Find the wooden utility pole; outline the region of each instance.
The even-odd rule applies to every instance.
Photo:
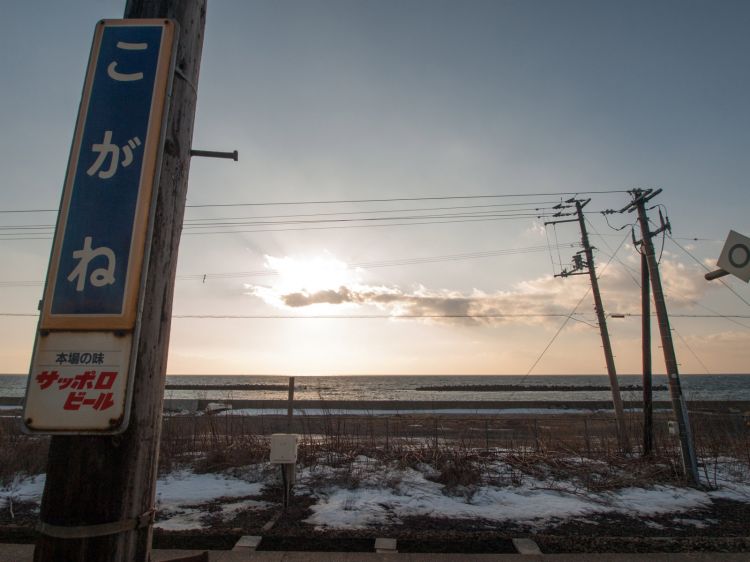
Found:
[[[633,201],[621,211],[637,211],[642,237],[642,249],[645,255],[649,273],[664,356],[673,411],[677,422],[680,442],[683,467],[686,477],[691,484],[697,487],[700,483],[697,462],[686,403],[682,393],[678,371],[678,367],[664,295],[661,283],[659,270],[653,246],[652,237],[660,232],[669,229],[669,223],[662,224],[661,228],[654,232],[649,231],[646,203],[663,190],[632,190]]]
[[[179,24],[179,42],[161,166],[150,258],[146,275],[129,428],[122,434],[114,437],[94,436],[54,436],[51,440],[45,488],[40,512],[41,532],[35,550],[34,561],[146,561],[150,559],[155,489],[174,284],[178,250],[183,221],[207,0],[127,0],[124,18],[170,18]]]
[[[626,452],[630,449],[623,404],[621,397],[610,339],[609,335],[594,262],[593,252],[588,235],[583,212],[583,208],[590,200],[583,201],[575,199],[571,199],[565,202],[575,204],[577,218],[554,222],[579,222],[582,244],[584,249],[585,263],[578,253],[574,258],[576,267],[571,271],[562,271],[559,276],[565,277],[571,275],[584,275],[583,268],[588,270],[602,343],[610,383],[617,428],[618,441],[621,449]]]
[[[287,432],[291,432],[293,427],[294,405],[295,379],[295,377],[289,377],[288,386],[288,396],[287,419]]]
[[[641,250],[641,275],[642,319],[642,351],[643,407],[643,456],[650,456],[653,451],[653,416],[652,383],[651,338],[650,301],[650,280],[645,250]]]

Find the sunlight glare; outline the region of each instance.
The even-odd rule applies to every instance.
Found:
[[[266,255],[266,266],[276,271],[280,275],[278,281],[274,283],[274,288],[281,294],[296,292],[314,293],[318,291],[338,289],[343,286],[351,286],[356,283],[356,272],[350,269],[347,264],[329,255],[306,258],[302,258],[290,256],[279,258]]]

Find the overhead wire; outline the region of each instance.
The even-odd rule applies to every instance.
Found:
[[[684,252],[706,271],[708,272],[711,270],[690,252],[670,236],[669,238]],[[750,306],[750,302],[749,302],[738,293],[722,279],[719,277],[718,281],[745,304]]]
[[[626,264],[613,252],[611,247],[606,240],[598,231],[593,224],[588,218],[584,216],[584,218],[592,231],[595,235],[599,237],[604,244],[606,246],[610,253],[602,252],[604,254],[613,259],[623,266],[630,277],[637,287],[641,288],[641,283],[633,276],[631,272],[631,268]]]
[[[575,305],[570,314],[563,322],[551,339],[531,366],[524,376],[524,379],[530,375],[533,370],[538,364],[549,349],[556,340],[569,321],[573,314],[575,314],[579,306],[591,291],[591,287],[589,286],[584,294]],[[611,263],[613,258],[610,259],[596,277],[599,278],[602,276]],[[615,252],[615,256],[619,251],[627,238],[627,235],[621,242]]]
[[[546,225],[544,225],[544,230],[547,243],[547,248],[548,246],[550,260],[552,268],[552,273],[554,277],[557,273],[556,272],[552,250],[552,246],[550,242],[548,230]]]
[[[527,215],[519,215],[492,217],[484,217],[465,219],[434,220],[419,222],[415,221],[409,222],[401,222],[386,224],[374,224],[318,226],[289,227],[285,228],[267,228],[239,229],[208,231],[191,231],[181,233],[185,236],[255,233],[302,231],[328,230],[395,227],[400,226],[417,226],[441,224],[473,223],[524,219],[540,217],[536,213]],[[0,241],[39,240],[51,240],[53,236],[30,236],[8,237],[10,235],[0,235]]]
[[[191,204],[186,207],[194,208],[240,206],[312,205],[338,204],[349,203],[372,203],[418,201],[429,201],[470,199],[495,199],[519,197],[545,197],[582,194],[600,194],[627,193],[627,190],[599,190],[595,191],[571,192],[572,191],[504,194],[495,194],[463,195],[384,198],[358,199],[296,201],[242,203],[220,204]]]
[[[405,212],[448,211],[472,209],[494,209],[498,210],[510,207],[528,207],[528,201],[518,203],[502,203],[475,205],[466,205],[435,207],[417,207],[394,209],[362,210],[354,211],[342,211],[322,213],[301,213],[274,215],[261,215],[234,217],[186,217],[183,222],[187,224],[236,220],[240,221],[278,219],[322,217],[353,215],[366,215]],[[25,224],[21,225],[0,225],[0,231],[17,230],[50,230],[54,228],[55,224]],[[547,209],[546,205],[552,205],[555,201],[533,202],[537,206],[524,209],[526,211],[538,211]]]
[[[705,370],[706,374],[712,374],[708,368],[705,364],[683,337],[679,332],[679,331],[672,327],[672,331],[677,335],[679,339],[688,351],[689,351],[702,367]]]
[[[510,220],[536,218],[547,216],[543,208],[510,210],[506,212],[494,211],[479,211],[459,213],[394,216],[364,217],[262,221],[255,220],[249,217],[241,222],[206,222],[211,219],[202,219],[203,224],[187,223],[182,231],[184,235],[201,235],[316,230],[324,230],[348,228],[359,228],[405,226]],[[47,226],[47,236],[40,232],[32,234],[25,232],[0,232],[0,240],[26,240],[51,239],[53,226]],[[280,226],[285,228],[275,228]]]
[[[187,204],[185,208],[231,207],[254,206],[279,206],[302,205],[319,205],[353,203],[374,203],[420,201],[430,201],[471,199],[491,199],[531,197],[547,197],[582,194],[602,194],[627,193],[627,190],[593,190],[573,192],[569,191],[555,192],[522,193],[508,194],[489,194],[407,197],[387,198],[351,199],[329,200],[286,201],[266,202]],[[57,208],[43,208],[39,209],[0,209],[0,214],[50,212],[58,212]]]
[[[300,213],[277,215],[259,215],[248,217],[240,217],[216,218],[212,217],[204,218],[186,218],[185,222],[216,220],[239,220],[251,218],[262,219],[284,218],[307,217],[337,216],[342,215],[361,215],[383,213],[406,212],[437,211],[472,209],[483,209],[528,206],[529,202],[521,202],[519,203],[498,203],[492,204],[447,206],[439,207],[416,207],[396,209],[386,209],[355,211],[343,211],[320,213]],[[556,203],[553,201],[532,202],[541,207],[534,207],[526,210],[536,210],[548,208],[544,206]]]
[[[262,315],[224,314],[173,314],[170,318],[177,319],[299,319],[344,319],[349,320],[364,319],[475,319],[530,318],[544,318],[569,317],[569,314],[559,313],[511,313],[505,314],[496,313],[492,314],[370,314],[348,315],[295,315],[273,314]],[[0,312],[0,316],[9,317],[37,317],[40,313],[26,313]]]
[[[229,314],[173,314],[171,318],[212,319],[404,319],[437,318],[453,319],[466,318],[565,318],[583,323],[594,328],[598,327],[585,319],[588,315],[594,320],[596,315],[588,313],[580,313],[576,311],[568,314],[564,313],[554,313],[464,314],[402,314],[398,315],[390,314],[335,315],[251,315]],[[696,319],[719,318],[731,318],[750,319],[750,315],[741,315],[681,314],[670,314],[670,318],[691,318]],[[40,313],[0,312],[0,317],[38,317]],[[641,313],[624,313],[623,317],[642,317]],[[651,317],[657,317],[652,312]]]
[[[712,316],[706,315],[702,316],[698,315],[681,315],[672,313],[669,317],[680,318],[692,317],[709,318],[722,318],[743,328],[750,329],[750,326],[740,322],[735,318],[745,318],[745,316],[739,315],[728,315],[720,312],[700,302],[691,300],[689,302],[693,305],[704,309],[712,313]],[[635,271],[632,267],[611,253],[601,252],[615,259],[625,270],[636,286],[640,288],[641,284],[634,274],[639,272]],[[602,241],[611,252],[611,248],[601,233],[597,232],[593,224],[586,219],[592,230]],[[668,237],[679,246],[694,260],[705,269],[708,270],[696,257],[691,254],[674,240],[673,236]],[[628,314],[628,316],[641,316],[639,315],[632,315]]]
[[[517,215],[515,216],[509,216],[489,218],[484,217],[480,218],[415,222],[403,222],[386,224],[344,225],[296,227],[286,228],[271,228],[243,230],[245,229],[202,232],[184,232],[185,236],[196,235],[227,234],[254,233],[302,231],[328,230],[373,228],[379,228],[401,226],[418,226],[440,224],[473,223],[495,221],[526,219],[533,217],[538,217],[538,215],[527,215],[525,216]]]
[[[346,264],[348,268],[365,269],[372,269],[390,267],[469,260],[539,252],[545,251],[546,245],[533,246],[463,253],[457,254],[447,254],[432,256],[397,258],[389,260],[362,262],[354,262]],[[275,270],[264,269],[251,271],[211,273],[185,274],[176,276],[176,280],[204,280],[275,276],[280,273]],[[0,287],[22,287],[43,285],[42,281],[0,281]],[[564,244],[565,247],[576,247],[575,243]]]
[[[534,213],[523,213],[519,212],[505,213],[494,211],[479,211],[459,213],[420,215],[390,216],[382,217],[363,217],[341,218],[285,220],[259,221],[250,219],[237,222],[217,222],[206,224],[189,224],[184,228],[191,229],[214,228],[224,228],[244,226],[260,226],[321,224],[330,223],[373,222],[404,220],[447,219],[466,218],[493,218],[516,217],[539,217],[538,209],[533,209]]]

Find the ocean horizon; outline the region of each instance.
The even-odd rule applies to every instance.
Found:
[[[287,399],[286,385],[290,376],[295,376],[295,400],[344,400],[457,401],[599,401],[612,399],[610,390],[525,390],[479,391],[470,389],[432,390],[418,390],[425,386],[491,385],[538,386],[562,385],[574,387],[609,386],[609,380],[607,375],[415,375],[380,375],[167,375],[167,385],[283,385],[279,390],[165,390],[165,399],[254,400]],[[681,374],[683,393],[687,400],[750,400],[750,374]],[[0,396],[15,397],[24,396],[27,375],[19,374],[0,374]],[[617,375],[621,387],[640,384],[643,378],[640,374]],[[642,400],[641,390],[621,390],[623,400]],[[655,390],[652,398],[657,401],[670,399],[668,390]],[[653,385],[667,385],[667,376],[653,375]]]

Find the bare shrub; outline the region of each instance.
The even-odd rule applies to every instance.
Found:
[[[21,474],[32,475],[43,473],[46,467],[49,445],[49,438],[42,436],[31,436],[23,434],[20,429],[20,419],[14,418],[0,418],[0,463],[0,486],[7,486],[15,476]]]
[[[429,478],[446,486],[447,491],[489,484],[517,486],[529,480],[562,480],[593,492],[638,485],[681,482],[682,472],[678,439],[667,432],[668,413],[655,416],[654,452],[647,458],[640,453],[640,418],[632,413],[630,421],[632,452],[619,451],[613,416],[606,414],[540,416],[536,419],[522,416],[453,415],[419,414],[379,416],[371,415],[343,415],[327,412],[294,417],[293,426],[299,433],[298,465],[313,469],[320,466],[320,479],[332,479],[349,488],[358,487],[375,470],[387,466],[395,469],[411,468],[424,472],[429,465]],[[185,465],[199,472],[219,471],[268,462],[270,433],[287,431],[287,416],[255,416],[219,414],[174,415],[164,417],[160,448],[160,473]],[[693,414],[696,446],[701,462],[703,480],[714,487],[720,485],[720,478],[727,474],[750,474],[750,438],[744,418],[735,414]],[[49,439],[20,433],[20,420],[0,417],[0,485],[8,483],[17,473],[36,474],[44,472]]]

